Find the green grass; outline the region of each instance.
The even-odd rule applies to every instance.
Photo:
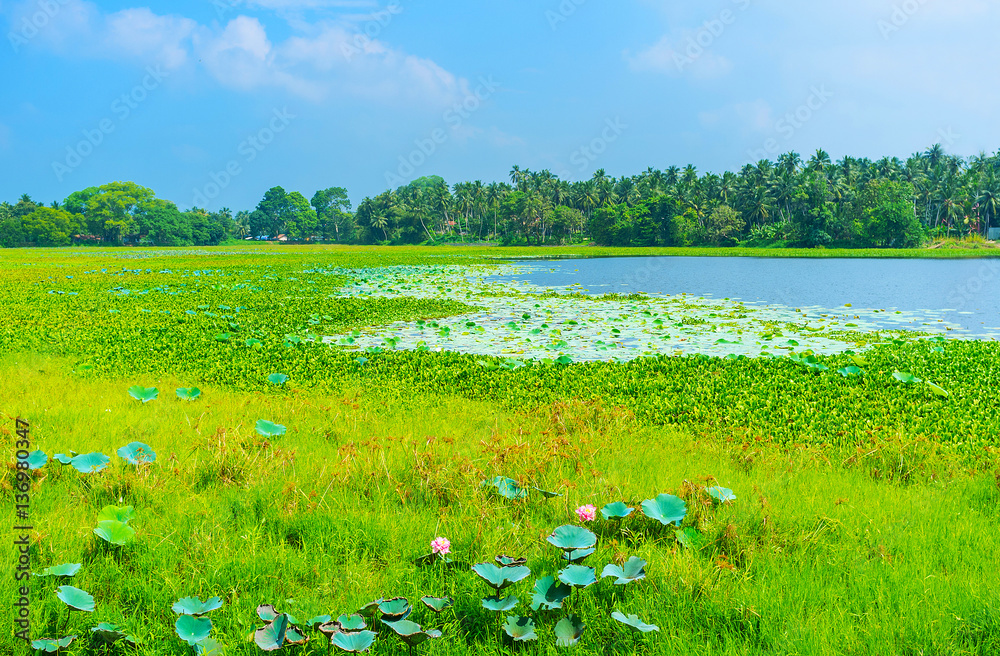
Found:
[[[646,580],[623,587],[600,581],[568,603],[588,626],[576,651],[581,654],[995,654],[1000,646],[1000,586],[995,531],[1000,512],[996,343],[884,344],[868,354],[864,380],[847,380],[833,373],[848,360],[831,357],[830,370],[818,375],[788,361],[666,358],[615,365],[532,366],[511,372],[486,370],[471,356],[402,353],[371,355],[363,368],[335,349],[282,344],[286,333],[308,330],[311,315],[325,316],[323,330],[461,312],[466,305],[436,301],[329,298],[339,282],[332,276],[310,285],[296,272],[315,263],[355,266],[478,261],[500,249],[274,249],[280,255],[190,255],[131,261],[61,253],[45,260],[0,260],[0,295],[9,318],[0,331],[0,412],[9,417],[0,434],[8,454],[14,454],[13,416],[30,420],[33,445],[51,456],[32,486],[32,569],[82,562],[74,579],[31,581],[34,637],[61,637],[67,611],[53,591],[62,583],[85,589],[97,599],[94,614],[73,613],[67,632],[85,636],[100,620],[123,624],[139,640],[138,655],[194,653],[174,635],[172,603],[183,596],[222,597],[226,606],[210,614],[214,635],[232,655],[260,653],[248,636],[263,624],[253,610],[266,602],[299,618],[350,613],[376,597],[407,596],[419,623],[444,630],[444,637],[415,649],[429,654],[555,653],[551,627],[564,613],[536,616],[528,606],[534,580],[559,571],[558,551],[544,540],[556,526],[579,523],[573,508],[622,501],[634,506],[665,491],[683,496],[705,543],[697,553],[680,548],[671,529],[634,514],[618,528],[598,518],[599,550],[584,563],[597,568],[636,555],[648,561]],[[510,589],[522,602],[513,613],[537,617],[539,641],[520,648],[501,640],[500,618],[478,606],[488,589],[466,566],[502,554],[527,557],[533,575]],[[134,505],[137,541],[124,548],[110,548],[92,533],[100,510],[109,505]],[[487,494],[479,482],[500,474],[565,496],[510,503]],[[85,476],[50,459],[71,450],[111,455],[108,470]],[[460,568],[417,568],[435,536],[448,536]],[[157,463],[136,470],[114,454],[131,441],[147,442],[158,453]],[[892,380],[893,370],[909,370],[950,390],[947,399]],[[661,631],[638,638],[608,616],[613,609],[635,614]],[[15,600],[13,539],[2,549],[0,596]],[[9,464],[0,486],[8,535],[12,535],[14,469]],[[134,290],[187,283],[186,293],[109,295],[106,289],[120,283]],[[455,597],[455,608],[433,617],[417,600],[425,594]],[[733,489],[738,498],[732,505],[713,506],[702,489],[714,483]],[[243,307],[229,343],[212,338],[227,326],[220,304]],[[82,275],[84,270],[123,266],[144,271],[109,280]],[[288,426],[286,435],[266,440],[253,430],[259,418]],[[158,399],[142,405],[125,391],[135,384],[159,389]],[[399,639],[381,632],[372,653],[398,653]],[[181,278],[183,268],[223,269],[230,277]],[[173,390],[197,385],[204,394],[192,403],[177,399]],[[238,287],[253,269],[268,282],[258,291]],[[23,650],[8,630],[0,638],[0,654]],[[316,639],[292,654],[325,654],[327,648]],[[291,377],[281,388],[265,381],[268,374],[281,371]],[[84,638],[66,653],[93,654]],[[217,316],[183,314],[203,304]],[[259,349],[242,343],[251,334],[262,340]],[[51,286],[80,295],[49,295]]]

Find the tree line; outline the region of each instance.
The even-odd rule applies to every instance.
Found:
[[[79,191],[46,207],[23,195],[16,204],[0,203],[0,244],[44,246],[86,242],[167,246],[208,245],[246,238],[308,242],[411,244],[456,241],[488,241],[508,245],[557,244],[590,242],[612,246],[916,247],[934,237],[988,235],[1000,209],[1000,153],[966,158],[946,154],[940,143],[905,160],[887,157],[876,161],[848,156],[835,162],[821,149],[805,160],[795,151],[745,166],[738,172],[699,174],[694,166],[649,169],[637,175],[613,178],[600,169],[588,180],[569,183],[547,170],[533,171],[514,166],[507,182],[460,182],[450,186],[439,176],[428,176],[362,200],[354,210],[344,187],[317,190],[309,200],[300,192],[271,187],[253,210],[209,212],[196,207],[182,212],[172,202],[156,198],[154,191],[131,182],[118,182]]]

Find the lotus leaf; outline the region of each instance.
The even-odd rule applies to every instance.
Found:
[[[260,435],[267,437],[274,437],[284,435],[287,430],[285,426],[261,419],[257,421],[255,428]]]
[[[852,376],[863,375],[864,371],[856,366],[850,366],[837,370],[837,373],[846,378]]]
[[[123,631],[118,625],[102,622],[95,627],[90,629],[93,638],[98,644],[107,645],[112,645],[120,640],[124,640],[134,645],[136,640]]]
[[[590,567],[578,565],[570,565],[559,572],[559,580],[563,583],[572,587],[585,588],[596,582],[596,578],[594,569]]]
[[[113,520],[104,520],[98,522],[98,526],[92,531],[99,537],[109,543],[118,546],[124,546],[129,544],[134,541],[136,533],[129,525],[119,521]]]
[[[572,588],[559,582],[552,576],[546,576],[536,581],[532,598],[531,608],[536,611],[540,609],[551,610],[561,608],[563,600],[571,594]]]
[[[196,656],[223,656],[224,652],[224,646],[220,643],[212,638],[205,638],[205,639],[198,641],[195,645]]]
[[[410,615],[412,609],[408,600],[403,597],[398,597],[383,601],[378,606],[380,611],[385,619],[389,621],[396,621],[404,619]]]
[[[506,597],[502,599],[497,595],[484,598],[482,601],[482,607],[488,610],[498,612],[507,611],[511,610],[517,606],[519,602],[518,598],[514,595]]]
[[[110,520],[111,521],[116,521],[127,524],[130,520],[134,518],[134,510],[132,506],[124,506],[120,507],[111,505],[112,506],[105,506],[100,512],[97,517],[98,522]]]
[[[535,625],[531,618],[525,617],[509,616],[503,628],[508,635],[516,641],[523,641],[536,640]]]
[[[553,629],[557,639],[556,645],[562,647],[568,647],[576,645],[580,638],[585,628],[585,626],[576,615],[570,615],[560,620]]]
[[[638,557],[632,556],[621,566],[613,564],[608,564],[602,571],[601,577],[616,576],[615,585],[622,585],[645,578],[645,571],[646,561]]]
[[[472,570],[489,585],[498,591],[522,580],[530,575],[530,569],[524,566],[520,566],[500,567],[492,563],[480,563],[472,566]]]
[[[592,532],[582,527],[573,525],[564,525],[556,528],[553,532],[547,539],[548,542],[566,551],[571,551],[591,548],[595,546],[597,541],[596,535]]]
[[[611,617],[627,626],[634,631],[644,633],[654,631],[659,631],[658,627],[654,625],[646,624],[639,619],[636,615],[629,615],[627,616],[617,611],[611,612]]]
[[[616,502],[605,505],[601,510],[601,514],[608,520],[618,518],[623,518],[629,516],[635,509],[622,502]]]
[[[949,397],[950,393],[943,388],[929,381],[925,381],[924,384],[936,395],[942,397]]]
[[[553,492],[536,487],[532,486],[532,490],[533,489],[538,492],[546,499],[562,497],[563,495],[559,493]]]
[[[321,615],[313,617],[306,621],[306,626],[312,628],[330,622],[332,618],[330,615]]]
[[[286,374],[280,373],[273,373],[266,377],[269,382],[275,385],[282,385],[290,379]]]
[[[370,648],[376,635],[373,631],[365,631],[346,633],[342,632],[334,634],[331,638],[331,643],[341,649],[348,652],[363,652]]]
[[[261,604],[256,608],[256,612],[259,618],[267,622],[273,621],[279,614],[276,609],[272,604]]]
[[[329,621],[319,625],[317,627],[320,632],[329,637],[343,630],[342,625],[337,621]]]
[[[904,372],[897,371],[893,373],[893,378],[905,384],[910,384],[919,383],[923,381],[921,379],[916,377],[910,373]]]
[[[683,521],[686,516],[686,506],[683,500],[673,495],[667,494],[660,494],[656,498],[643,501],[641,505],[642,512],[648,517],[658,521],[665,525],[673,523],[679,526]]]
[[[79,570],[81,568],[81,564],[70,564],[68,563],[46,568],[42,572],[33,574],[33,576],[46,577],[50,576],[59,577],[65,576],[70,577],[74,576]]]
[[[706,487],[706,491],[711,498],[716,502],[721,503],[727,503],[735,501],[737,497],[736,496],[731,489],[726,488],[719,486]]]
[[[75,456],[71,459],[70,464],[81,473],[89,473],[98,472],[104,469],[110,461],[110,457],[98,452]]]
[[[181,599],[174,603],[171,609],[174,613],[198,616],[218,609],[223,606],[223,602],[220,597],[213,597],[202,603],[199,597],[187,597]]]
[[[56,589],[56,596],[68,606],[73,609],[85,612],[94,612],[94,599],[91,595],[84,591],[74,587],[64,585]]]
[[[453,605],[453,599],[446,597],[439,597],[425,596],[420,599],[426,606],[436,613],[440,613],[444,609]]]
[[[201,393],[202,393],[200,389],[196,387],[192,387],[188,388],[176,388],[176,394],[181,400],[192,401],[200,397]]]
[[[527,560],[526,558],[520,557],[516,558],[501,554],[495,557],[496,563],[503,567],[517,566],[526,564]]]
[[[686,527],[686,528],[675,531],[677,542],[687,549],[696,550],[700,548],[703,537],[700,532],[692,527]]]
[[[134,465],[138,465],[142,463],[153,462],[156,460],[156,453],[152,450],[150,446],[141,442],[132,442],[118,449],[117,455]]]
[[[368,603],[359,609],[356,613],[364,617],[374,618],[380,611],[379,605],[385,600],[381,598]]]
[[[525,498],[528,494],[527,490],[520,487],[518,483],[512,479],[500,476],[498,476],[491,480],[484,481],[482,486],[492,486],[496,488],[498,493],[505,498],[513,500]]]
[[[29,470],[36,470],[44,467],[49,457],[41,450],[34,450],[28,454],[28,457],[25,461]]]
[[[441,637],[441,632],[436,630],[425,630],[421,628],[419,624],[407,620],[391,621],[382,620],[383,624],[389,627],[411,648],[429,639]]]
[[[158,395],[158,391],[156,387],[146,388],[139,385],[135,385],[127,389],[129,395],[133,398],[142,402],[145,403],[156,399]]]
[[[563,552],[562,558],[572,563],[580,562],[590,555],[591,555],[597,550],[594,548],[590,548],[586,549],[580,549]]]
[[[290,627],[288,616],[282,613],[277,615],[265,626],[255,631],[254,636],[254,641],[261,650],[268,651],[275,651],[281,648],[284,644],[286,639],[286,635]]]
[[[54,459],[65,465],[71,464],[73,459],[76,455],[76,451],[70,451],[70,455],[58,453],[53,456]]]
[[[294,626],[290,624],[286,630],[285,635],[285,642],[292,645],[300,645],[304,644],[310,640],[308,636],[302,633]]]
[[[337,618],[337,622],[341,625],[342,629],[346,631],[354,631],[366,629],[366,623],[363,617],[358,614],[353,614],[351,615],[342,615]]]
[[[72,635],[59,639],[54,639],[44,638],[30,641],[33,649],[47,653],[56,653],[61,649],[67,647],[76,639],[77,635]]]

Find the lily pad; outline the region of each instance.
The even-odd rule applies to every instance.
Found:
[[[580,549],[563,552],[562,558],[572,563],[580,562],[590,555],[596,552],[596,548],[589,548],[587,549]]]
[[[572,588],[559,582],[553,576],[546,576],[536,581],[532,597],[531,608],[536,611],[540,609],[549,610],[561,608],[563,600],[567,598],[572,592]]]
[[[525,617],[509,616],[504,626],[504,631],[515,641],[525,641],[536,640],[535,625],[531,618]]]
[[[200,389],[196,387],[192,387],[188,388],[176,388],[176,394],[181,400],[192,401],[200,397],[202,393]]]
[[[97,517],[97,522],[106,521],[117,521],[126,524],[134,517],[134,510],[132,506],[123,506],[121,507],[110,505],[104,507],[99,513]]]
[[[562,549],[568,551],[593,548],[596,544],[597,540],[596,534],[582,527],[573,525],[565,525],[557,527],[547,539],[549,543]]]
[[[267,437],[274,437],[284,435],[287,430],[285,426],[265,420],[258,420],[255,427],[256,431],[261,435]]]
[[[94,612],[94,598],[88,593],[75,587],[63,585],[56,589],[56,596],[65,604],[74,609],[85,612]]]
[[[266,377],[269,382],[275,385],[282,385],[290,379],[286,374],[280,373],[273,373]]]
[[[141,442],[132,442],[118,449],[117,455],[135,466],[144,463],[154,462],[156,459],[156,454],[149,445]]]
[[[347,633],[342,632],[334,634],[331,638],[330,643],[343,650],[349,652],[362,652],[368,650],[374,642],[376,633],[370,631],[355,632]]]
[[[925,386],[926,386],[936,395],[942,397],[949,397],[950,393],[943,388],[929,381],[924,381]]]
[[[205,639],[198,641],[195,645],[196,656],[223,656],[224,652],[224,646],[220,643],[212,638],[205,638]]]
[[[607,520],[624,518],[630,515],[635,509],[622,502],[614,502],[606,505],[601,509],[601,513]]]
[[[864,371],[860,368],[856,366],[849,366],[838,370],[837,371],[838,374],[845,378],[854,376],[863,375]]]
[[[706,491],[711,498],[716,502],[721,503],[730,503],[736,500],[736,496],[731,489],[725,488],[720,486],[706,487]]]
[[[80,570],[81,564],[66,563],[46,568],[39,573],[33,573],[33,576],[44,577],[52,576],[55,577],[72,577]]]
[[[602,578],[610,576],[616,576],[615,585],[624,585],[634,581],[644,579],[646,574],[645,572],[646,560],[633,556],[621,566],[613,564],[606,565],[601,574]]]
[[[105,520],[99,522],[97,527],[92,531],[99,537],[109,543],[118,546],[126,546],[135,540],[136,531],[125,523],[113,520]]]
[[[658,521],[665,525],[673,523],[678,526],[681,524],[686,516],[686,506],[683,500],[676,496],[664,493],[657,496],[656,499],[651,499],[643,501],[641,505],[642,512],[648,517]]]
[[[62,454],[60,453],[54,454],[53,458],[61,463],[65,465],[71,464],[74,457],[77,455],[75,451],[70,451],[70,455]]]
[[[321,625],[325,624],[331,621],[332,617],[329,615],[320,615],[311,618],[305,622],[306,626],[312,628]]]
[[[913,384],[922,382],[921,379],[908,372],[903,372],[897,371],[893,373],[893,378],[905,384]]]
[[[563,583],[572,587],[585,588],[596,582],[595,570],[590,567],[578,565],[570,565],[559,572],[559,580]]]
[[[342,629],[346,631],[356,631],[366,629],[366,624],[365,620],[360,614],[353,614],[349,615],[342,615],[337,618],[337,622],[341,625]]]
[[[78,455],[71,459],[70,464],[81,473],[91,473],[98,472],[104,469],[110,461],[110,457],[98,452],[94,452],[88,454]]]
[[[223,602],[220,597],[213,597],[204,602],[198,597],[185,597],[174,603],[171,609],[175,613],[195,616],[199,616],[211,611],[219,609],[223,606]]]
[[[156,399],[158,395],[158,391],[156,387],[147,388],[140,385],[135,385],[127,389],[129,395],[133,398],[142,402],[144,404]]]
[[[444,609],[453,605],[453,599],[446,597],[439,597],[425,596],[420,599],[426,606],[436,613],[441,613]]]
[[[553,629],[556,636],[556,645],[560,647],[569,647],[577,644],[585,628],[585,626],[576,615],[570,615],[560,620]]]
[[[518,605],[519,601],[516,595],[512,595],[502,599],[498,596],[493,596],[487,597],[482,600],[482,607],[490,611],[499,612],[510,611]]]

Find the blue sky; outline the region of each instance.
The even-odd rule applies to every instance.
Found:
[[[0,200],[14,200],[24,192],[48,203],[75,190],[116,180],[133,180],[186,207],[251,209],[274,184],[311,196],[316,189],[344,185],[354,202],[423,175],[439,174],[450,182],[506,180],[511,166],[551,170],[570,180],[586,179],[599,167],[616,176],[691,163],[701,172],[736,170],[746,163],[794,149],[805,157],[822,147],[833,156],[907,156],[939,141],[955,154],[993,153],[1000,144],[1000,121],[996,121],[1000,4],[983,0],[846,0],[806,3],[783,0],[709,0],[697,3],[662,0],[487,0],[461,3],[400,0],[202,0],[91,2],[83,0],[0,1]]]

